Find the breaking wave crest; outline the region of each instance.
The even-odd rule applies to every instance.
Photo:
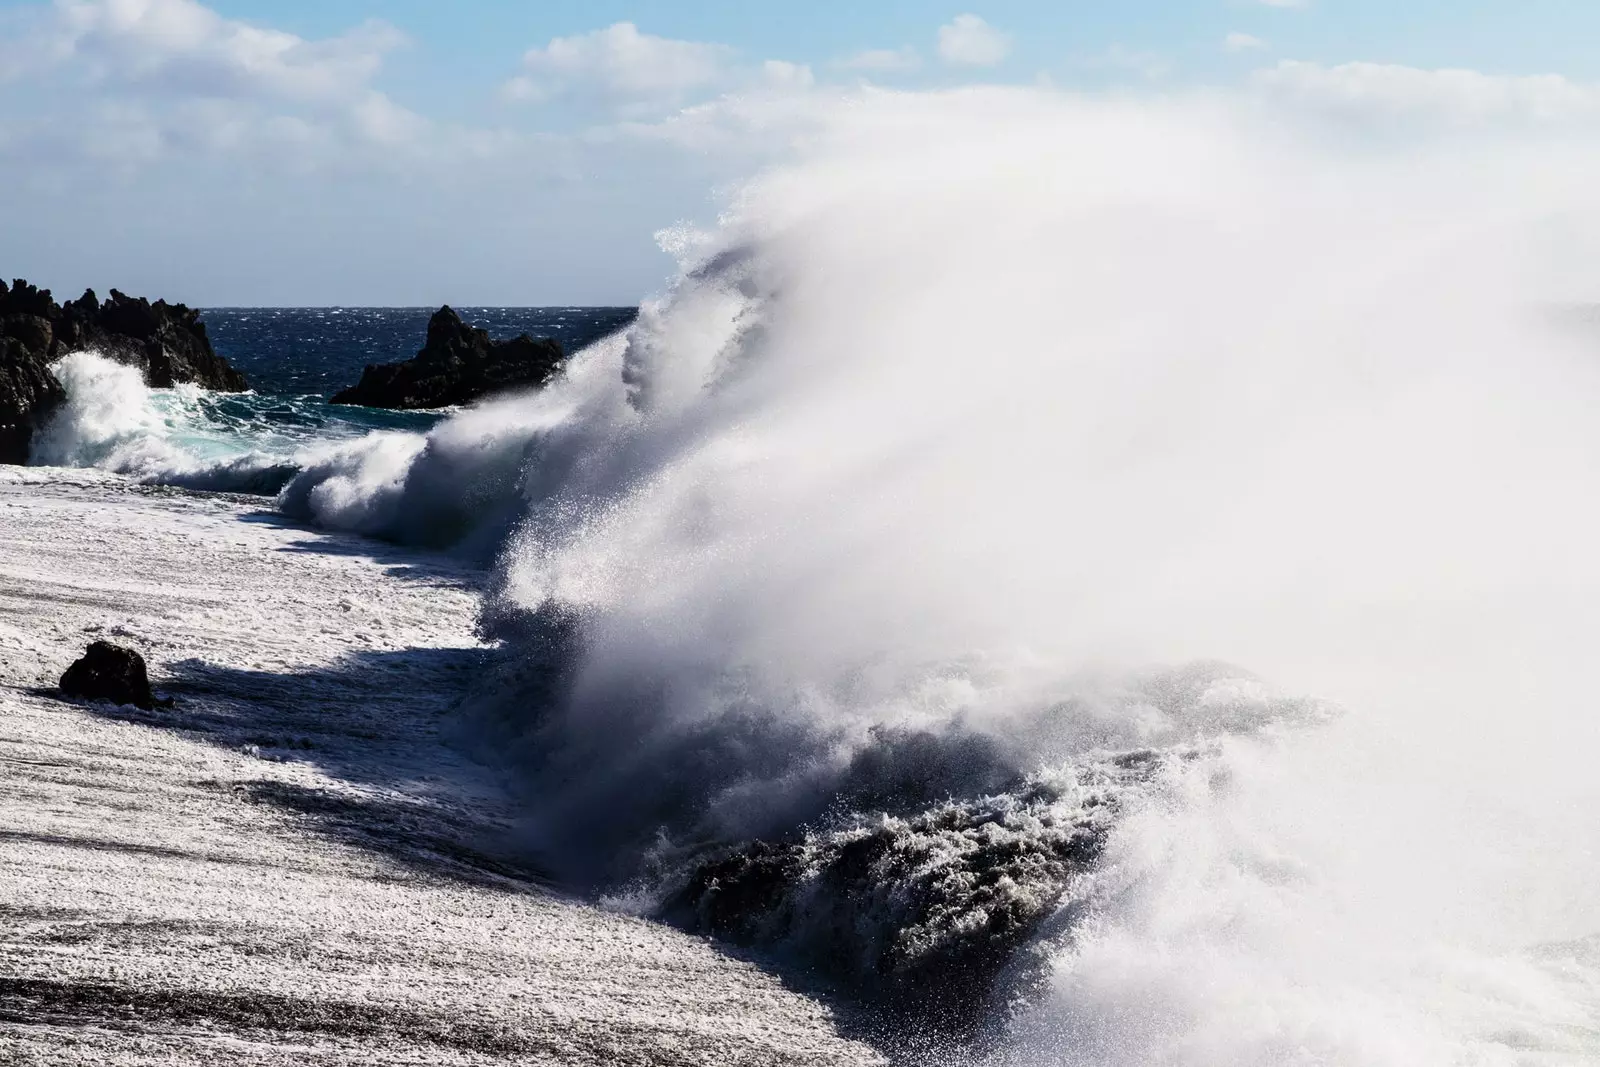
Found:
[[[31,461],[42,465],[98,467],[156,482],[198,489],[268,494],[277,492],[295,470],[291,457],[254,449],[239,451],[239,439],[216,410],[226,399],[191,386],[155,391],[145,385],[140,371],[91,352],[74,352],[51,367],[68,394],[65,403],[34,436]]]
[[[1600,735],[1587,663],[1600,615],[1600,511],[1587,487],[1600,438],[1594,345],[1549,306],[1594,292],[1596,156],[1581,145],[1349,145],[1218,100],[1094,101],[1026,91],[921,95],[867,93],[819,120],[801,158],[743,187],[715,232],[669,234],[685,270],[628,330],[579,354],[545,392],[468,409],[423,434],[362,437],[302,459],[279,499],[286,511],[326,525],[433,544],[468,542],[498,557],[483,626],[510,654],[469,710],[483,744],[522,770],[528,846],[565,877],[630,905],[764,948],[883,1006],[907,1043],[940,1032],[964,1055],[1010,1064],[1575,1064],[1600,1054],[1593,759]]]

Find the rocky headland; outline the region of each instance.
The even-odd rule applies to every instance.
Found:
[[[465,324],[453,309],[445,305],[430,318],[425,345],[412,359],[398,363],[366,365],[359,383],[334,395],[330,403],[394,409],[427,409],[460,405],[505,389],[543,386],[559,371],[565,357],[560,343],[550,338],[535,339],[526,334],[507,340],[493,340],[485,330]]]
[[[197,310],[178,304],[130,297],[114,289],[103,303],[91,289],[72,302],[58,304],[50,292],[19,279],[9,286],[0,280],[0,463],[26,464],[34,430],[66,396],[49,367],[53,362],[72,351],[93,350],[112,360],[141,369],[147,384],[158,389],[189,382],[215,391],[245,391],[249,386],[245,376],[214,351]]]

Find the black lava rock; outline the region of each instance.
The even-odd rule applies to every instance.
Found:
[[[191,383],[213,391],[240,392],[250,388],[245,376],[214,351],[198,311],[183,305],[130,297],[113,288],[107,300],[101,305],[92,290],[62,308],[56,327],[57,354],[88,348],[117,361],[141,368],[148,386],[166,389],[181,383]]]
[[[151,687],[145,662],[139,652],[103,641],[96,641],[89,645],[84,656],[72,664],[60,679],[60,689],[65,696],[89,700],[104,700],[120,705],[133,705],[145,710],[152,710],[160,703],[169,707],[171,702],[157,702]]]
[[[1061,905],[1070,884],[1094,865],[1109,829],[1115,803],[1108,796],[1096,805],[1073,809],[1054,788],[1035,784],[1001,796],[936,804],[911,817],[861,816],[834,830],[813,830],[785,842],[749,842],[697,865],[660,906],[660,916],[697,931],[776,952],[816,975],[837,981],[854,998],[874,1003],[914,1030],[969,1038],[983,1019],[1003,973],[1014,966],[1019,983],[1038,979],[1018,953]]]
[[[426,343],[413,359],[399,363],[366,365],[359,383],[332,396],[331,403],[395,409],[423,409],[459,405],[507,388],[543,386],[559,371],[565,357],[560,344],[552,338],[535,339],[526,334],[504,341],[491,340],[487,331],[464,324],[455,311],[446,305],[434,314],[429,324]]]
[[[0,463],[19,464],[26,463],[35,426],[66,398],[63,388],[48,368],[48,358],[42,355],[25,340],[12,335],[12,331],[25,331],[35,328],[34,323],[22,320],[32,317],[12,316],[0,319]]]
[[[48,366],[70,352],[91,348],[112,360],[140,368],[148,385],[163,389],[179,383],[191,383],[217,391],[243,391],[249,388],[246,378],[213,350],[198,311],[183,305],[129,297],[115,290],[103,304],[91,290],[78,299],[59,306],[50,293],[19,279],[8,287],[0,280],[0,463],[26,464],[32,432],[66,396]]]

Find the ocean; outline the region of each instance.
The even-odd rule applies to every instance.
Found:
[[[364,365],[409,359],[423,344],[429,319],[438,308],[206,308],[201,316],[216,350],[246,374],[259,395],[289,397],[320,396],[325,398],[358,381]],[[636,307],[596,307],[509,308],[461,307],[455,309],[466,323],[487,330],[492,338],[503,339],[523,334],[557,339],[569,355],[626,325],[636,313]]]
[[[74,358],[58,372],[69,388],[69,407],[35,442],[40,463],[100,467],[152,481],[201,489],[273,495],[317,449],[377,432],[424,433],[444,416],[437,411],[391,411],[326,403],[330,396],[358,381],[366,364],[408,360],[422,347],[432,308],[215,308],[201,315],[216,350],[249,377],[253,390],[243,394],[213,394],[194,388],[149,391],[133,373],[87,354]],[[627,325],[636,308],[460,308],[465,320],[500,340],[523,333],[557,339],[570,354]]]
[[[223,310],[206,316],[219,348],[259,384],[248,398],[145,389],[133,373],[81,352],[59,366],[70,402],[35,443],[40,462],[101,469],[136,483],[256,494],[274,521],[438,552],[481,577],[474,633],[494,649],[451,714],[451,739],[497,764],[516,796],[511,847],[569,893],[740,946],[802,988],[823,988],[866,1015],[869,1039],[905,1061],[1096,1067],[1551,1065],[1600,1059],[1600,852],[1592,644],[1600,625],[1600,506],[1591,494],[1600,386],[1591,343],[1548,315],[1600,256],[1583,242],[1594,182],[1555,183],[1541,150],[1484,151],[1495,168],[1463,168],[1454,150],[1342,153],[1208,100],[1091,101],[1043,92],[857,99],[801,157],[743,184],[714,229],[673,242],[685,257],[674,286],[637,309],[496,311],[492,332],[561,330],[577,351],[550,386],[439,414],[331,410],[321,399],[370,360],[410,354],[426,312]]]

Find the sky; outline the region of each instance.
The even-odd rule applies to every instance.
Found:
[[[675,271],[656,235],[677,225],[709,223],[733,183],[792,150],[821,106],[858,91],[944,91],[970,85],[1011,85],[1090,93],[1221,91],[1361,123],[1544,124],[1600,117],[1600,5],[1590,0],[862,0],[631,0],[0,0],[0,275],[26,277],[65,295],[108,287],[200,305],[486,305],[631,304],[664,286]]]

